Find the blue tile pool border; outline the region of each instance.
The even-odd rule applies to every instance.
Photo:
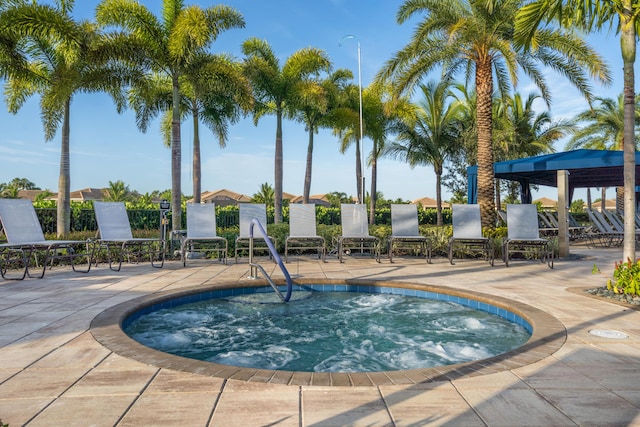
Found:
[[[302,386],[344,386],[417,385],[503,372],[532,364],[552,355],[560,349],[567,339],[567,330],[560,321],[546,312],[523,303],[498,296],[485,294],[468,289],[400,281],[381,281],[356,279],[338,280],[305,278],[296,280],[296,290],[337,291],[352,291],[371,293],[387,293],[420,297],[453,302],[492,313],[518,324],[530,331],[531,335],[527,342],[514,350],[484,359],[465,363],[401,371],[318,373],[270,370],[224,365],[171,355],[145,346],[135,341],[123,331],[123,325],[140,315],[157,309],[210,299],[273,291],[265,280],[237,281],[222,281],[204,286],[196,286],[154,293],[133,299],[108,308],[93,319],[91,323],[90,332],[98,342],[116,354],[153,366],[232,380]],[[284,280],[277,284],[284,286]]]

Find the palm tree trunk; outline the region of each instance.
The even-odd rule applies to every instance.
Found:
[[[371,188],[370,201],[369,224],[374,226],[375,220],[375,210],[377,198],[377,156],[374,155],[371,161]],[[376,153],[376,144],[374,141],[373,153]]]
[[[356,169],[357,191],[357,198],[360,203],[364,203],[364,191],[362,179],[362,172],[363,174],[361,163],[360,140],[356,138],[356,145],[355,149],[356,157]]]
[[[192,113],[194,134],[193,139],[193,161],[192,165],[193,171],[193,203],[197,204],[201,203],[201,155],[199,135],[199,116],[197,107],[194,102]]]
[[[478,137],[477,150],[478,176],[478,202],[480,206],[481,214],[482,227],[495,227],[494,171],[493,158],[492,135],[492,99],[493,93],[492,66],[491,59],[487,57],[476,61],[477,118]]]
[[[495,179],[495,189],[496,207],[497,209],[501,209],[501,198],[500,185],[500,181],[499,179]]]
[[[443,226],[442,207],[442,198],[441,181],[442,171],[438,172],[440,173],[436,173],[436,208],[437,226]]]
[[[178,73],[174,72],[172,78],[173,89],[172,96],[173,105],[171,131],[171,162],[172,192],[171,196],[172,204],[172,230],[177,230],[182,229],[181,189],[181,141],[180,106],[180,90],[179,86]]]
[[[62,135],[60,161],[60,167],[58,187],[57,216],[57,234],[58,238],[63,238],[67,236],[70,230],[70,105],[71,99],[66,99],[64,106],[64,113],[62,129]]]
[[[306,162],[306,167],[304,184],[303,195],[303,204],[308,204],[310,196],[310,189],[312,173],[312,161],[314,138],[313,136],[314,132],[310,126],[309,132],[309,136],[307,153]]]
[[[623,259],[635,260],[635,183],[636,179],[635,172],[635,160],[636,156],[634,127],[635,123],[635,95],[634,90],[635,84],[634,65],[636,57],[636,37],[633,0],[623,0],[623,10],[621,30],[621,48],[623,60],[624,84],[623,88],[624,98],[624,152],[623,156],[624,160],[623,176],[624,180],[624,232]]]
[[[283,176],[283,156],[282,133],[282,109],[279,107],[276,115],[277,119],[277,123],[275,147],[274,184],[274,223],[278,224],[282,222],[282,210]]]
[[[439,162],[434,162],[434,170],[436,177],[436,218],[437,226],[443,226],[442,209],[442,192],[441,185],[442,187],[441,179],[443,172],[443,164]]]

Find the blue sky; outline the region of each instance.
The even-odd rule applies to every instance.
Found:
[[[251,36],[266,39],[283,62],[296,50],[310,46],[326,50],[335,67],[352,69],[357,84],[357,40],[339,41],[346,35],[355,35],[361,44],[362,86],[368,85],[386,60],[409,41],[413,23],[397,24],[394,18],[401,1],[341,0],[318,0],[310,2],[295,0],[230,0],[222,3],[237,9],[244,17],[247,26],[222,33],[212,47],[214,52],[227,52],[241,59],[241,43]],[[109,181],[122,180],[132,189],[143,193],[171,188],[170,150],[163,146],[157,121],[144,135],[136,128],[133,111],[118,115],[110,98],[104,94],[77,94],[71,106],[71,190],[108,187]],[[275,118],[265,116],[255,127],[250,117],[231,127],[227,147],[222,150],[208,128],[201,128],[202,162],[202,189],[212,191],[224,188],[249,195],[256,193],[263,182],[273,184]],[[2,162],[0,182],[7,182],[16,177],[27,178],[41,188],[56,192],[59,173],[60,135],[45,143],[37,97],[32,97],[15,116],[7,112],[6,103],[0,110],[0,158]],[[321,130],[315,137],[312,194],[339,191],[356,196],[354,149],[350,149],[343,155],[338,152],[339,143],[329,130]],[[386,198],[411,200],[426,196],[435,197],[435,175],[430,167],[409,168],[405,163],[382,159],[378,167],[378,189]],[[283,129],[284,159],[284,192],[302,195],[306,150],[308,137],[302,124],[285,121]],[[589,36],[590,43],[610,64],[615,84],[607,88],[594,83],[594,91],[598,96],[616,97],[622,90],[622,64],[618,39],[615,35]],[[550,71],[547,78],[553,95],[552,117],[571,117],[588,106],[567,81]],[[182,193],[192,195],[192,132],[190,120],[182,125]],[[77,17],[92,18],[98,0],[76,0],[75,12]],[[161,0],[143,0],[144,4],[159,17]],[[523,79],[516,89],[525,96],[536,89]],[[556,189],[543,187],[534,197],[556,197]],[[217,3],[199,0],[191,0],[184,3],[206,6]],[[364,139],[364,151],[371,151],[371,141]],[[370,185],[370,168],[366,168],[368,190]],[[443,187],[445,200],[450,196]],[[575,197],[587,198],[578,192]],[[562,151],[563,143],[555,149]]]

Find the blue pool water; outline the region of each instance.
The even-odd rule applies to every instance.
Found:
[[[530,333],[521,322],[513,322],[484,310],[478,310],[452,301],[383,293],[295,291],[290,303],[278,303],[273,293],[258,293],[217,298],[152,310],[136,316],[125,324],[125,332],[144,345],[169,353],[195,359],[236,366],[278,370],[324,372],[363,372],[425,368],[478,360],[500,354],[521,346],[529,339]]]

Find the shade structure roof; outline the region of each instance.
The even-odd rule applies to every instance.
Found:
[[[495,178],[517,181],[523,184],[531,184],[557,187],[557,170],[567,170],[569,174],[569,186],[571,194],[575,188],[611,187],[624,186],[623,171],[623,151],[578,149],[577,150],[493,163]],[[469,200],[476,200],[477,165],[467,168],[469,188]],[[640,153],[636,152],[636,186],[640,185]]]

